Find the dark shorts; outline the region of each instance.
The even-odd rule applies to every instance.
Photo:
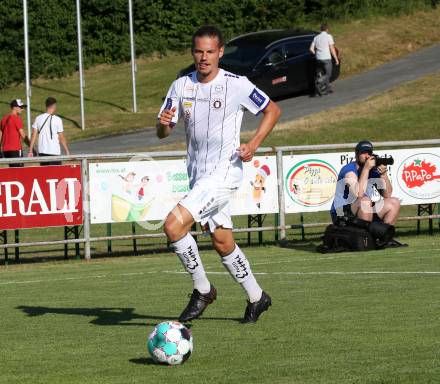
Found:
[[[346,220],[346,219],[351,217],[355,217],[351,209],[351,204],[347,204],[342,207],[343,209],[343,216],[338,216],[336,212],[331,212],[331,216],[333,224],[337,225],[340,220]]]
[[[48,161],[44,162],[40,162],[40,165],[43,166],[47,166],[60,165],[62,164],[61,161]],[[39,153],[39,156],[42,157],[58,156],[60,155],[55,155],[49,154]]]
[[[331,216],[333,224],[337,225],[342,221],[346,222],[348,218],[349,219],[357,216],[353,214],[351,207],[351,203],[343,206],[343,216],[338,216],[336,212],[331,212]],[[380,221],[380,220],[379,216],[375,213],[373,215],[373,221]],[[372,206],[376,205],[374,204],[376,203],[372,202]]]
[[[22,151],[20,150],[16,151],[3,151],[2,154],[4,158],[14,158],[23,157],[22,155]],[[22,167],[25,165],[22,163],[11,163],[10,162],[9,167]]]

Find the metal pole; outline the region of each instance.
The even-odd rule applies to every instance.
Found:
[[[84,130],[85,128],[84,105],[84,90],[85,84],[83,76],[83,69],[82,46],[81,22],[80,0],[76,0],[77,18],[77,28],[78,50],[78,61],[80,81],[80,97],[81,119],[81,129]]]
[[[133,20],[132,0],[128,0],[129,14],[129,18],[130,36],[131,58],[132,85],[133,112],[135,113],[137,112],[136,89],[136,70],[137,72],[136,64],[134,39]]]
[[[283,151],[278,149],[276,153],[277,175],[278,191],[279,217],[279,225],[281,228],[279,234],[279,241],[283,243],[286,239],[285,218],[285,205],[284,186],[283,163]]]
[[[27,126],[28,136],[30,139],[31,133],[31,100],[30,102],[31,94],[30,76],[29,65],[29,57],[28,34],[28,21],[27,4],[27,0],[23,0],[23,11],[24,33],[24,43],[25,65],[25,71],[26,93],[26,102],[27,106],[26,110],[27,116]]]
[[[82,198],[83,220],[83,225],[84,247],[84,254],[85,260],[91,260],[90,239],[90,216],[89,195],[88,172],[88,160],[86,159],[81,160],[82,184]]]

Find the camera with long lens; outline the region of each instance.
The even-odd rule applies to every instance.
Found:
[[[372,154],[372,157],[374,157],[376,161],[376,167],[382,165],[388,166],[394,164],[394,160],[392,156],[388,157],[382,157],[376,154]]]

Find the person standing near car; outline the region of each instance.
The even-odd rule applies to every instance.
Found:
[[[11,112],[3,117],[0,124],[0,137],[2,154],[4,158],[13,158],[22,157],[22,140],[29,146],[29,139],[23,129],[23,123],[20,115],[25,107],[21,99],[13,99],[10,104]],[[10,167],[23,167],[23,163],[15,163],[13,164],[9,164]]]
[[[336,65],[339,65],[339,61],[337,53],[335,47],[334,40],[331,34],[329,34],[329,28],[327,24],[321,24],[321,33],[314,37],[313,41],[310,46],[310,51],[316,58],[318,67],[324,68],[325,72],[325,76],[324,80],[326,88],[326,94],[333,92],[330,86],[330,80],[332,72],[332,56],[334,60]]]
[[[38,136],[38,148],[39,156],[57,156],[61,155],[61,148],[60,143],[63,147],[66,155],[70,154],[64,134],[63,125],[61,118],[55,115],[57,108],[57,103],[56,99],[52,97],[48,97],[46,100],[46,112],[36,117],[36,118],[32,126],[33,130],[31,140],[28,157],[33,156],[33,150]],[[61,161],[50,161],[48,162],[42,162],[41,165],[61,165]]]

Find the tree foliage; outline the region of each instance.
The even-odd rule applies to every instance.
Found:
[[[188,48],[194,28],[206,23],[218,25],[223,31],[227,38],[239,34],[257,30],[277,28],[294,28],[313,21],[317,23],[323,20],[346,19],[377,14],[391,14],[408,13],[421,8],[436,6],[439,0],[238,0],[133,0],[136,49],[137,55],[148,55],[154,52],[164,53],[171,50],[183,50]],[[71,73],[77,69],[76,11],[74,0],[33,0],[28,2],[30,65],[31,77],[61,77]],[[130,60],[128,13],[128,0],[85,0],[81,1],[84,63],[86,67],[102,63],[118,63]],[[1,0],[0,5],[0,23],[2,30],[0,37],[0,88],[14,82],[21,82],[24,77],[23,9],[21,0]]]

